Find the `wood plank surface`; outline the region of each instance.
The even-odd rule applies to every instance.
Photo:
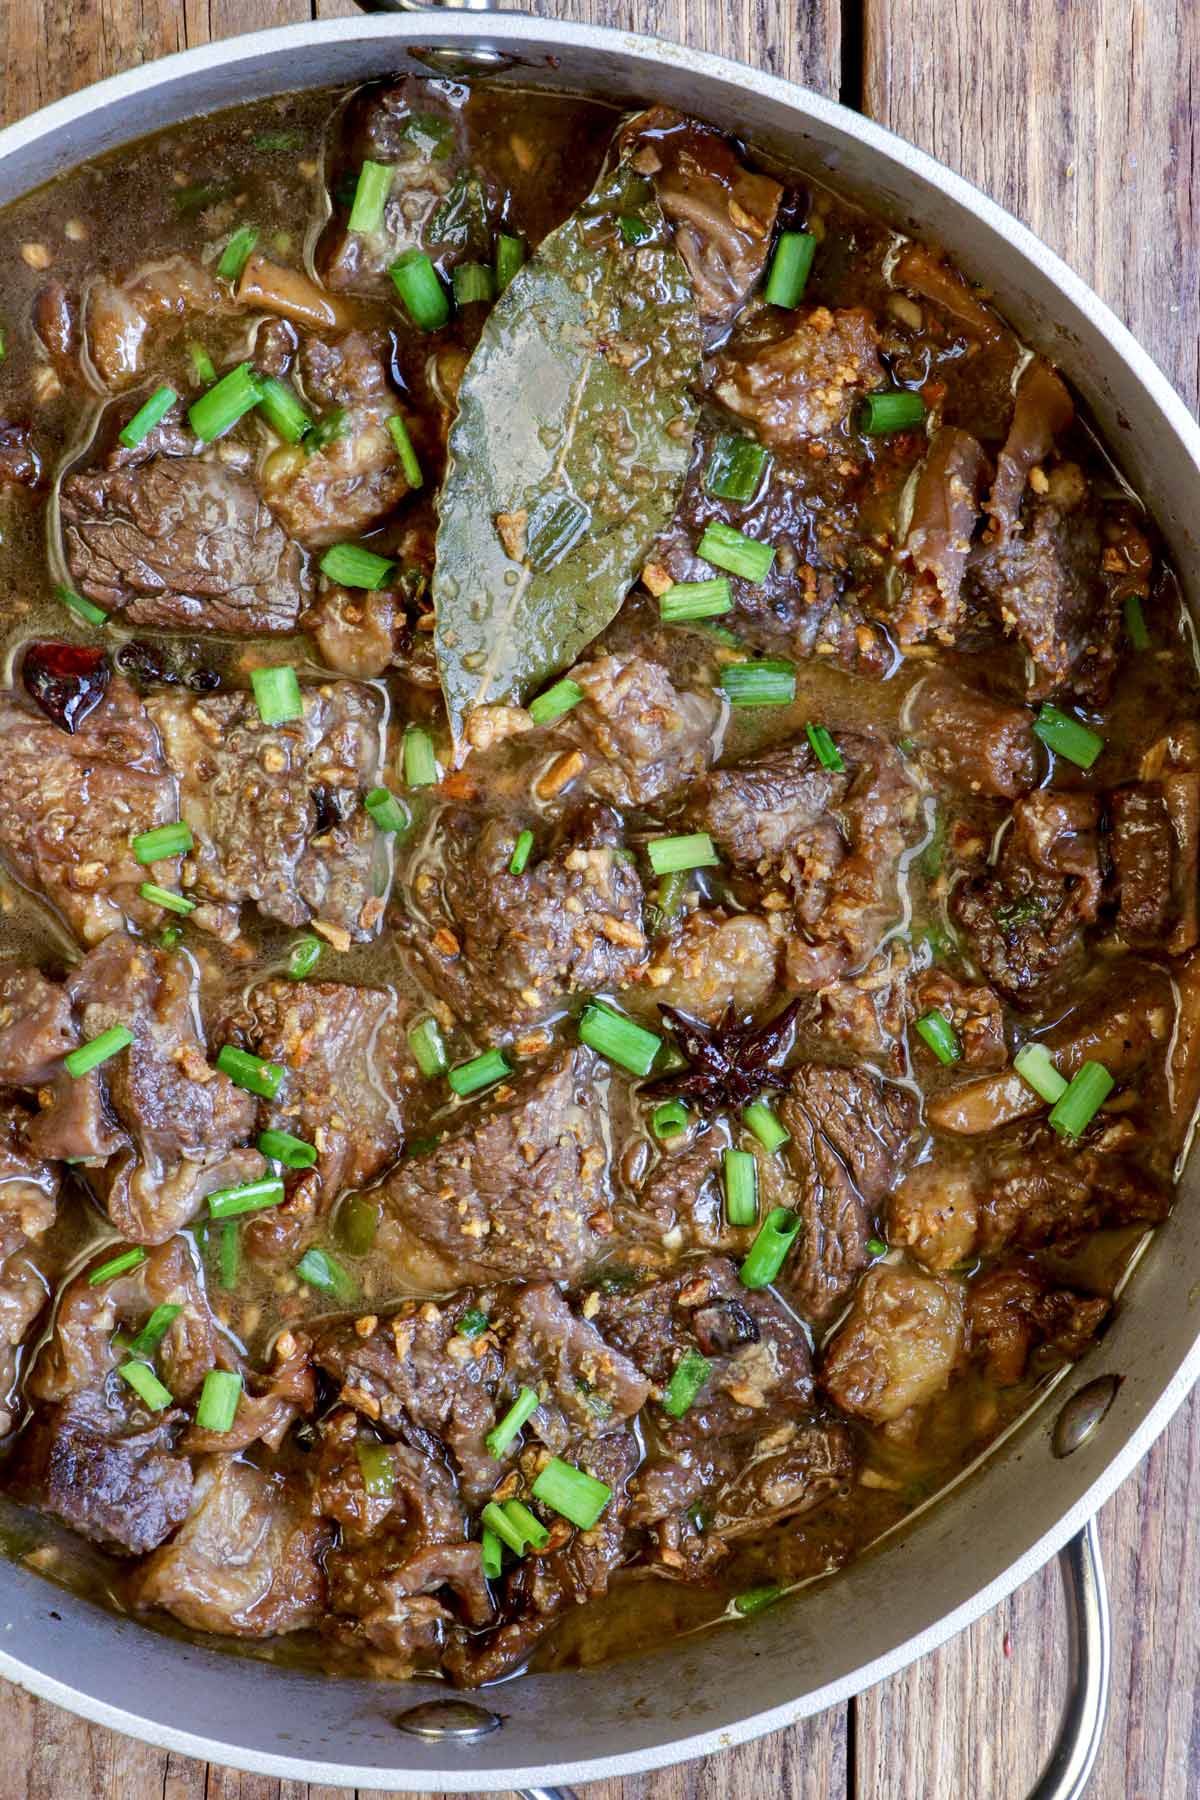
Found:
[[[857,104],[980,183],[1042,233],[1128,320],[1194,407],[1200,397],[1200,236],[1195,215],[1198,145],[1190,98],[1200,90],[1200,26],[1190,0],[992,0],[736,0],[542,0],[535,10],[656,33],[743,58]],[[841,1800],[1022,1800],[1056,1730],[1064,1673],[1064,1608],[1053,1567],[944,1649],[854,1703],[756,1745],[647,1778],[588,1787],[588,1800]],[[1095,1800],[1190,1800],[1200,1793],[1200,1624],[1194,1612],[1199,1557],[1189,1528],[1200,1467],[1200,1398],[1188,1407],[1101,1518],[1116,1623],[1112,1719],[1091,1793]],[[0,0],[0,120],[12,120],[103,75],[214,38],[310,15],[308,0]],[[336,1789],[257,1778],[168,1755],[94,1727],[0,1682],[0,1800],[335,1800]],[[355,12],[348,0],[314,0],[317,17]]]

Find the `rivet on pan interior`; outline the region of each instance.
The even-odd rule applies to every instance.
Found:
[[[1099,1377],[1085,1385],[1067,1400],[1057,1417],[1052,1438],[1053,1454],[1060,1458],[1065,1457],[1081,1447],[1091,1436],[1111,1406],[1123,1378],[1117,1374]]]
[[[393,1721],[400,1730],[424,1740],[468,1742],[485,1736],[500,1727],[501,1718],[491,1711],[469,1701],[457,1699],[437,1699],[416,1705],[399,1714]]]

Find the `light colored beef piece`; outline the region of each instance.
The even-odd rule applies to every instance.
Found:
[[[141,1555],[163,1542],[187,1516],[192,1484],[190,1463],[172,1452],[172,1427],[166,1423],[150,1423],[119,1430],[99,1396],[82,1396],[76,1401],[39,1409],[19,1438],[14,1457],[4,1476],[7,1491],[17,1499],[51,1513],[85,1537],[117,1553]]]
[[[779,941],[764,917],[750,913],[725,914],[702,909],[685,915],[676,932],[657,949],[646,976],[656,1001],[672,1006],[706,1022],[715,1024],[731,1006],[739,1017],[749,1016],[765,1005],[775,988]]]
[[[72,474],[61,485],[61,511],[68,564],[78,590],[128,623],[168,629],[256,636],[293,632],[312,586],[301,553],[278,526],[247,473],[240,472],[217,450],[203,454],[146,454],[144,445],[135,459],[121,453],[104,468]]]
[[[131,848],[131,837],[177,818],[174,782],[162,756],[160,741],[141,699],[121,676],[113,676],[103,699],[70,735],[8,693],[0,693],[0,848],[18,879],[45,896],[84,944],[94,944],[129,918],[152,927],[161,914],[137,895],[145,880],[175,886],[178,860],[166,859],[147,867],[138,863]]]
[[[606,1146],[594,1058],[585,1049],[563,1050],[542,1068],[523,1069],[484,1097],[453,1114],[436,1149],[403,1161],[378,1190],[385,1211],[377,1237],[377,1249],[411,1273],[422,1272],[421,1286],[451,1286],[464,1279],[574,1279],[597,1253],[603,1242],[590,1221],[607,1224]]]
[[[921,244],[910,244],[902,250],[892,267],[891,277],[895,286],[907,288],[940,306],[984,344],[992,344],[1002,339],[1007,329],[1002,320],[980,301],[958,270]]]
[[[120,284],[102,278],[92,283],[88,293],[84,319],[86,353],[93,370],[107,388],[124,388],[143,372],[155,328],[173,321],[182,322],[195,312],[210,314],[231,311],[230,301],[213,275],[198,262],[180,255],[143,267]]]
[[[1075,1360],[1085,1352],[1113,1305],[1106,1296],[1087,1296],[1054,1285],[1032,1259],[1020,1259],[989,1271],[969,1284],[966,1317],[971,1354],[983,1363],[986,1379],[1000,1385],[1012,1385],[1023,1380],[1030,1354],[1036,1345],[1045,1343],[1069,1360]]]
[[[891,1246],[907,1249],[917,1261],[936,1274],[972,1260],[978,1235],[979,1209],[975,1183],[968,1166],[939,1154],[909,1171],[889,1198],[887,1240]]]
[[[352,590],[330,584],[299,621],[312,638],[326,667],[358,679],[377,678],[393,666],[410,639],[403,597],[396,590]]]
[[[998,457],[994,483],[986,507],[1002,537],[1016,525],[1030,472],[1052,454],[1057,439],[1074,420],[1074,404],[1068,391],[1048,363],[1036,356],[1026,367],[1017,386],[1013,414],[1008,434]]]
[[[23,1141],[29,1115],[14,1102],[0,1098],[0,1436],[6,1435],[14,1422],[17,1404],[13,1392],[17,1369],[17,1351],[48,1298],[49,1289],[46,1274],[36,1254],[37,1242],[55,1221],[60,1180],[56,1167],[29,1154]]]
[[[41,464],[33,443],[32,428],[24,421],[0,422],[0,492],[7,488],[20,487],[35,489],[41,478]]]
[[[582,750],[588,760],[581,785],[597,797],[620,806],[640,806],[689,784],[706,769],[719,747],[721,707],[711,693],[676,689],[664,667],[649,658],[605,654],[574,666],[568,676],[583,690],[584,700],[567,715],[554,734]]]
[[[53,1074],[63,1058],[78,1042],[70,996],[65,985],[53,982],[37,970],[16,962],[0,965],[0,1084],[19,1086],[38,1086]]]
[[[310,454],[302,447],[287,447],[269,458],[262,476],[263,498],[292,539],[314,548],[360,536],[381,522],[410,489],[386,422],[394,415],[403,416],[397,396],[390,387],[382,359],[382,344],[365,333],[356,331],[334,342],[306,336],[300,348],[300,363],[307,394],[326,409],[339,408],[344,414],[341,434]]]
[[[899,560],[909,574],[901,607],[892,624],[900,644],[907,646],[933,639],[952,644],[963,616],[961,589],[978,515],[978,500],[987,461],[977,439],[955,427],[942,427],[932,439],[914,493],[911,519]]]
[[[911,986],[909,1000],[911,1016],[914,1020],[931,1011],[938,1011],[953,1028],[960,1040],[963,1068],[994,1070],[1007,1067],[1009,1059],[1004,1027],[1003,1008],[995,993],[985,985],[971,985],[940,969],[932,968],[922,972]],[[933,1052],[914,1038],[913,1047],[920,1056],[932,1056]]]
[[[906,709],[906,721],[920,749],[923,765],[941,785],[987,796],[1014,799],[1035,785],[1039,767],[1030,711],[1000,702],[960,683],[944,671],[935,671],[916,686]]]
[[[252,693],[226,692],[201,697],[170,691],[153,695],[146,704],[162,738],[166,761],[179,783],[179,815],[191,828],[196,842],[184,865],[184,884],[191,896],[206,903],[193,921],[229,936],[237,929],[227,911],[252,900],[265,916],[296,927],[314,922],[360,942],[373,936],[383,905],[374,892],[375,827],[362,806],[363,791],[373,785],[381,756],[382,707],[375,691],[345,680],[303,687],[303,717],[280,726],[264,726]]]
[[[130,1592],[136,1610],[165,1610],[192,1629],[250,1638],[279,1635],[317,1625],[324,1611],[325,1585],[319,1559],[330,1540],[329,1529],[309,1516],[304,1493],[281,1478],[228,1455],[209,1457],[197,1467],[188,1516],[170,1543],[155,1551],[133,1576]]]
[[[877,333],[870,313],[860,306],[832,312],[822,305],[789,315],[791,332],[774,340],[745,342],[719,356],[712,392],[733,415],[748,422],[765,444],[783,449],[831,434],[844,423],[855,401],[883,383],[884,374],[877,352]]]
[[[858,1287],[850,1314],[826,1350],[820,1375],[821,1385],[842,1411],[873,1424],[887,1424],[936,1398],[948,1385],[964,1345],[964,1284],[949,1277],[923,1274],[904,1266],[882,1264],[869,1270]]]
[[[486,1021],[491,1032],[507,1035],[542,1017],[568,995],[623,987],[646,959],[642,883],[634,861],[623,853],[619,823],[603,809],[573,819],[561,839],[547,849],[535,847],[523,872],[515,876],[509,867],[518,833],[515,823],[447,810],[435,822],[439,875],[417,871],[415,903],[426,916],[416,944],[435,986],[462,1019]]]

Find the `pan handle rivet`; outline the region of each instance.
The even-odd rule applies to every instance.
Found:
[[[393,1721],[399,1730],[428,1741],[470,1742],[485,1736],[500,1727],[502,1721],[496,1713],[469,1701],[456,1699],[437,1699],[416,1705],[399,1714]]]
[[[1117,1375],[1107,1375],[1095,1379],[1078,1390],[1066,1401],[1058,1415],[1052,1434],[1052,1449],[1055,1456],[1061,1458],[1070,1455],[1089,1440],[1111,1406],[1123,1378]]]

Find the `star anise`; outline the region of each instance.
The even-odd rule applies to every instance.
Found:
[[[662,1093],[690,1100],[706,1112],[724,1107],[737,1109],[751,1102],[764,1087],[786,1088],[788,1076],[772,1064],[787,1051],[790,1029],[803,1002],[795,1000],[768,1022],[738,1021],[732,1003],[716,1025],[708,1025],[662,1002],[658,1007],[665,1026],[688,1061],[689,1069],[652,1082],[642,1091],[651,1096]]]

